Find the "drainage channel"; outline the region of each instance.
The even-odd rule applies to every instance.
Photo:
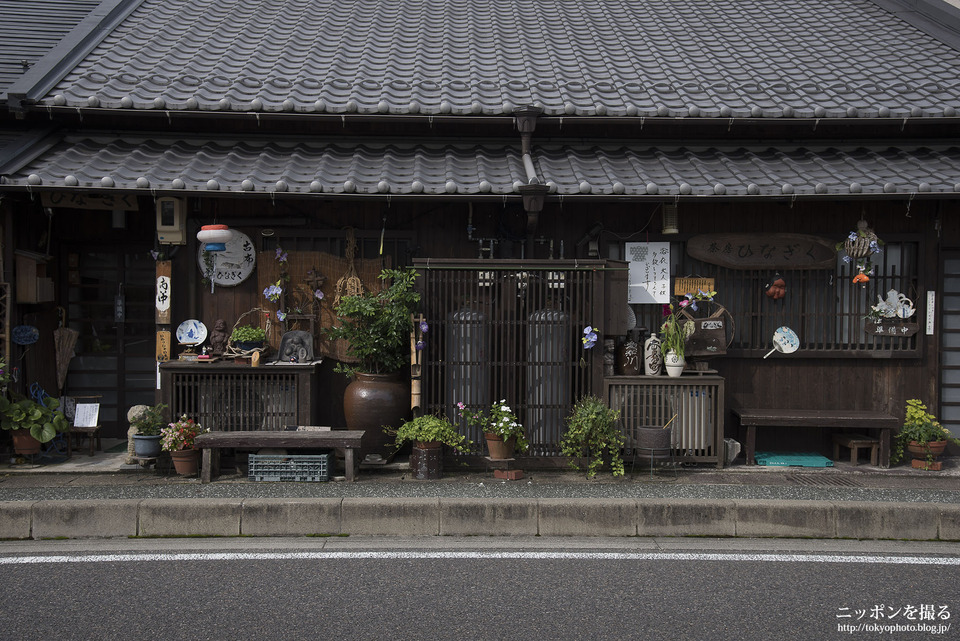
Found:
[[[786,478],[797,485],[824,487],[863,487],[860,483],[853,479],[846,476],[798,474],[796,475],[790,475]]]

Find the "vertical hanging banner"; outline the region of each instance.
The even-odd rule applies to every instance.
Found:
[[[155,298],[156,318],[155,322],[159,325],[167,325],[171,323],[171,313],[170,309],[171,299],[171,285],[172,265],[171,261],[156,261],[156,287]]]
[[[644,243],[625,243],[625,257],[629,264],[628,303],[637,304],[670,303],[670,242],[646,242]]]
[[[166,362],[171,360],[171,332],[166,330],[160,330],[156,332],[156,360],[159,362]]]

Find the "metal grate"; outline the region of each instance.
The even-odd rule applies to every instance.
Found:
[[[252,481],[297,482],[317,482],[329,480],[333,457],[331,453],[315,455],[283,455],[249,454],[248,459],[248,479]]]
[[[791,475],[787,477],[788,480],[797,485],[821,487],[863,487],[860,483],[848,477],[836,475],[821,475],[803,474],[801,475]]]
[[[546,261],[414,261],[422,276],[418,281],[425,313],[431,329],[425,336],[428,346],[422,353],[424,411],[443,413],[477,444],[469,454],[481,454],[483,439],[478,428],[465,426],[459,418],[457,404],[463,402],[471,411],[486,410],[493,402],[505,399],[526,429],[533,456],[559,456],[564,421],[576,399],[588,393],[601,394],[602,358],[601,349],[584,350],[580,339],[585,326],[604,323],[604,283],[608,276],[604,262]]]

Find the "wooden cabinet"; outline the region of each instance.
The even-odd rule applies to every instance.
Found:
[[[317,424],[318,364],[262,365],[256,368],[246,364],[224,363],[196,363],[175,361],[160,364],[161,401],[170,407],[171,416],[175,418],[185,414],[214,431],[282,430],[289,425],[313,425]]]
[[[715,463],[719,469],[724,466],[724,378],[714,375],[694,375],[681,377],[657,376],[613,376],[604,378],[604,397],[611,408],[621,412],[621,423],[626,439],[625,447],[629,449],[635,440],[635,428],[640,427],[662,427],[669,422],[673,432],[672,443],[678,460]]]

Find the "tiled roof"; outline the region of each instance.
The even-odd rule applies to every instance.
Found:
[[[515,195],[526,178],[522,159],[515,146],[498,144],[472,145],[456,143],[430,145],[309,142],[246,139],[199,141],[117,138],[67,138],[2,179],[3,186],[174,191],[325,194],[418,195]],[[554,194],[661,198],[679,196],[814,196],[940,194],[954,196],[960,192],[960,147],[915,145],[866,147],[813,146],[701,147],[642,147],[557,145],[533,148],[533,159],[538,174]]]
[[[781,118],[952,117],[960,110],[960,53],[868,0],[602,0],[263,0],[256,2],[213,0],[146,0],[43,100],[45,104],[105,108],[326,113],[503,115],[524,104],[541,106],[546,116],[596,116]]]
[[[94,9],[100,4],[100,0],[0,0],[0,74],[0,100],[11,85],[53,48]]]

